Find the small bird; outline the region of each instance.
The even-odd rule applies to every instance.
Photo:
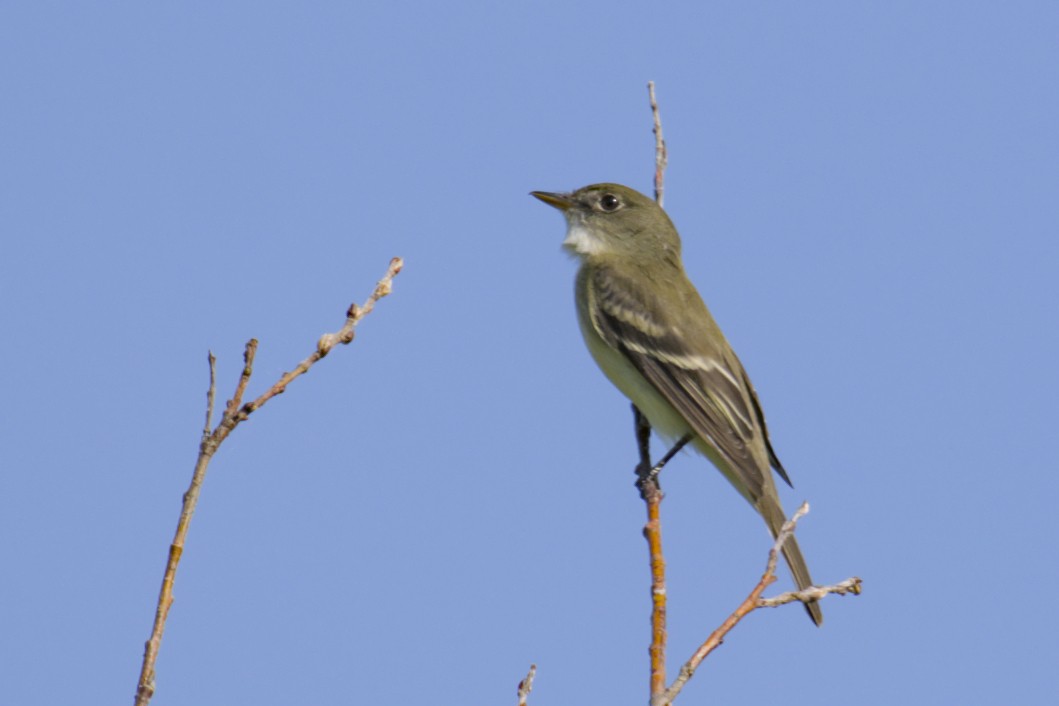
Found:
[[[790,480],[771,446],[761,406],[749,377],[683,268],[680,237],[665,211],[652,199],[628,187],[606,183],[587,186],[570,193],[533,191],[531,195],[563,212],[568,226],[563,246],[580,260],[575,289],[578,320],[588,350],[607,377],[645,415],[653,428],[669,441],[690,435],[692,447],[707,457],[758,512],[775,538],[786,520],[770,469],[790,485]],[[799,590],[814,585],[795,537],[790,536],[782,549]],[[821,625],[823,617],[818,603],[805,604],[814,624]]]

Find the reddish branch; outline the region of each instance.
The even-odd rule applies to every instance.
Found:
[[[637,471],[640,494],[646,505],[647,519],[643,532],[648,544],[651,579],[651,642],[649,650],[650,662],[650,692],[652,696],[664,692],[666,683],[666,595],[665,572],[666,566],[663,551],[660,510],[663,496],[658,480],[658,472],[662,469],[651,467],[649,455],[649,442],[650,428],[644,416],[633,406],[641,458]]]

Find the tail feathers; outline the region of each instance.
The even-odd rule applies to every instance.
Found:
[[[795,536],[791,535],[784,543],[782,551],[798,589],[803,590],[814,585],[806,563]],[[777,501],[770,498],[765,498],[757,504],[759,510],[766,521],[773,536],[777,536],[786,520],[782,508]],[[804,604],[810,617],[817,626],[821,625],[823,621],[822,610],[816,601]]]
[[[795,537],[791,535],[784,544],[783,551],[799,591],[814,585],[799,546]],[[818,627],[823,623],[823,613],[817,601],[804,604],[810,617]]]

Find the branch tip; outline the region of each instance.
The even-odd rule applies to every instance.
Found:
[[[518,684],[518,702],[519,706],[527,706],[528,697],[532,690],[533,682],[537,668],[535,664],[531,664],[530,668],[525,678]]]
[[[655,92],[655,83],[649,80],[648,85],[649,100],[653,119],[653,131],[655,138],[655,164],[654,187],[655,199],[659,206],[663,206],[664,198],[664,174],[668,161],[667,149],[663,135],[660,113]]]
[[[836,584],[825,586],[812,586],[800,591],[787,592],[771,598],[761,598],[758,603],[758,607],[778,607],[789,603],[798,602],[806,604],[819,601],[824,597],[831,594],[838,595],[860,595],[862,591],[862,580],[858,577],[852,577]]]

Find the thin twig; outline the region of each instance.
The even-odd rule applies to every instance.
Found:
[[[858,577],[852,577],[839,583],[827,586],[812,586],[800,591],[787,592],[771,598],[762,598],[759,602],[759,607],[776,607],[790,603],[797,602],[808,603],[817,601],[830,594],[841,595],[851,594],[859,596],[862,591],[862,580]]]
[[[518,684],[518,706],[527,706],[528,698],[532,690],[533,681],[535,677],[536,669],[536,665],[532,664],[525,678]]]
[[[667,705],[672,703],[704,659],[723,642],[726,635],[747,615],[760,606],[760,594],[776,580],[775,572],[779,554],[787,538],[794,532],[797,523],[809,510],[808,502],[803,504],[791,519],[784,524],[770,551],[765,571],[757,584],[746,598],[738,607],[707,639],[681,668],[674,682],[665,692],[659,704]]]
[[[664,196],[664,174],[668,161],[667,150],[663,135],[660,114],[655,93],[655,85],[653,81],[648,81],[649,99],[653,117],[653,131],[655,138],[655,162],[654,193],[655,199],[659,206],[663,206]]]
[[[209,386],[207,394],[207,407],[204,426],[200,445],[208,439],[212,429],[212,420],[215,402],[216,382],[216,359],[210,350],[208,353],[209,377]]]
[[[244,351],[244,367],[242,371],[234,394],[231,400],[227,403],[225,414],[226,417],[234,416],[241,405],[248,384],[253,371],[253,364],[256,354],[258,343],[257,339],[252,339],[246,343]]]
[[[648,545],[651,580],[651,641],[649,649],[650,667],[649,686],[650,700],[653,705],[663,696],[666,688],[667,594],[660,511],[663,497],[658,478],[660,470],[677,451],[672,450],[660,463],[653,467],[650,460],[649,441],[651,427],[647,418],[633,405],[635,424],[640,460],[637,469],[637,486],[646,505],[647,519],[643,532]],[[654,81],[649,81],[648,86],[649,98],[653,119],[653,130],[655,137],[655,159],[654,192],[657,203],[662,207],[664,187],[664,172],[667,162],[666,148],[662,135],[661,119],[655,94]]]
[[[218,443],[240,422],[275,396],[283,393],[292,381],[309,370],[315,363],[327,355],[337,344],[349,344],[355,337],[354,329],[357,323],[372,311],[377,301],[392,292],[392,279],[401,271],[403,264],[402,258],[393,258],[386,274],[377,284],[373,292],[362,306],[352,304],[348,310],[346,323],[338,332],[322,335],[317,344],[317,349],[290,372],[284,373],[272,387],[256,399],[244,405],[232,418],[221,423],[217,429],[221,433]]]
[[[135,700],[136,706],[145,706],[153,696],[155,689],[155,665],[169,610],[173,601],[173,586],[177,569],[182,555],[191,519],[193,515],[209,463],[218,448],[235,427],[274,396],[283,392],[288,384],[322,358],[338,343],[348,344],[354,338],[353,329],[359,320],[371,312],[376,302],[391,291],[393,277],[400,272],[404,262],[399,258],[393,258],[386,273],[362,307],[352,304],[347,313],[347,320],[339,332],[321,337],[316,350],[290,373],[286,373],[265,393],[252,402],[242,405],[243,396],[252,373],[257,341],[253,339],[247,343],[244,355],[244,367],[232,399],[226,406],[225,412],[217,427],[210,431],[216,391],[215,357],[209,354],[210,379],[205,427],[190,486],[184,495],[180,517],[170,549],[160,592],[151,634],[146,644]]]

